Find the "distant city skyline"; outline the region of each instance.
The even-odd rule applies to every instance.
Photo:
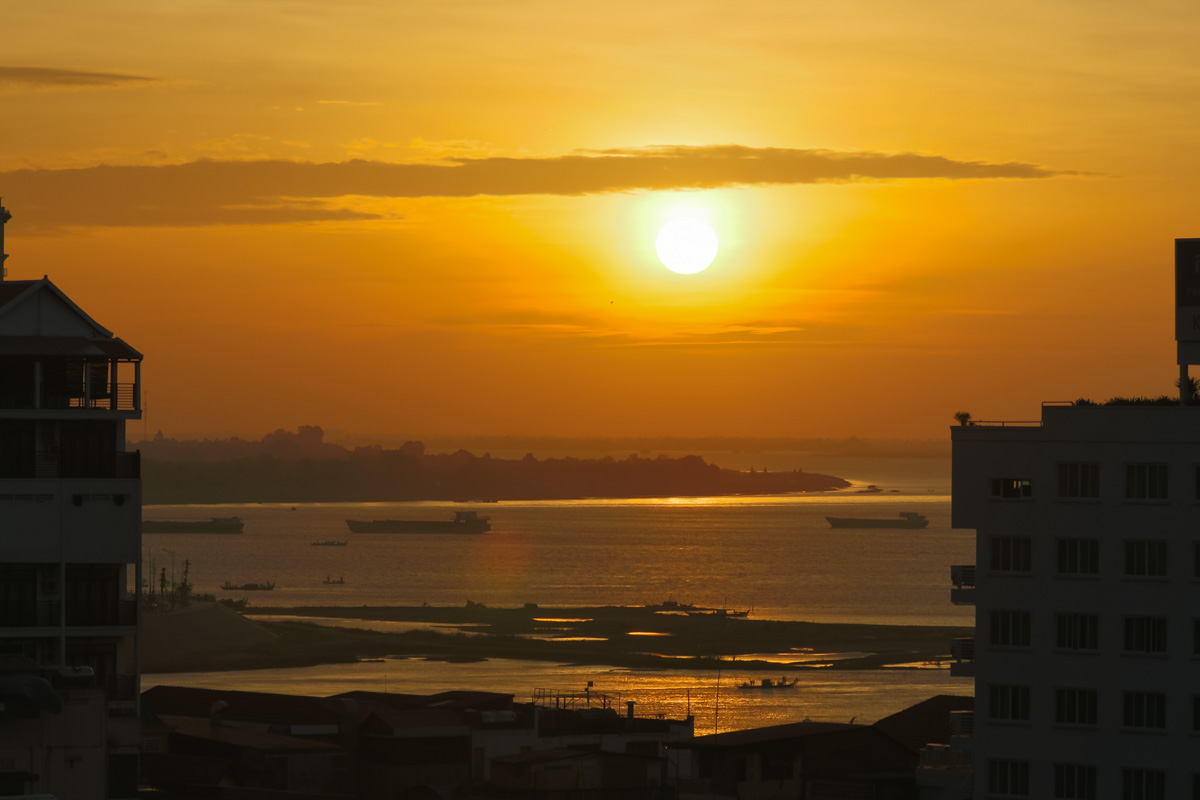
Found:
[[[747,10],[722,4],[395,3],[226,2],[81,4],[5,9],[6,55],[0,74],[7,119],[0,141],[0,197],[14,216],[6,231],[9,280],[51,279],[146,353],[146,433],[177,437],[206,432],[253,437],[310,423],[364,435],[430,430],[463,435],[945,438],[957,410],[981,419],[1038,419],[1040,401],[1172,393],[1171,240],[1200,234],[1190,198],[1200,159],[1192,148],[1200,90],[1189,56],[1200,9],[1176,3],[965,7],[940,0],[827,6],[770,0]],[[669,272],[655,254],[658,230],[681,215],[706,222],[720,241],[712,265],[693,275]]]

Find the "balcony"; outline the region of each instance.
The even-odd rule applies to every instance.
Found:
[[[954,677],[975,677],[975,638],[958,638],[951,641],[951,657],[955,660],[950,666],[950,674]]]
[[[950,740],[952,747],[960,751],[972,749],[972,741],[974,734],[974,728],[975,716],[974,711],[951,711],[949,716],[950,734]]]
[[[951,565],[951,581],[955,587],[951,590],[951,602],[956,605],[975,605],[976,565]]]
[[[0,627],[9,628],[58,627],[60,623],[60,601],[43,600],[21,607],[8,607],[0,611]]]
[[[953,749],[949,745],[929,744],[920,750],[916,779],[919,789],[938,789],[936,796],[955,800],[969,800],[973,795],[973,762],[972,753]]]
[[[11,478],[21,477],[43,479],[78,478],[97,478],[140,479],[140,451],[124,451],[116,452],[81,463],[77,462],[64,466],[61,451],[55,452],[43,451],[37,453],[33,461],[33,474],[7,476]]]
[[[137,383],[123,382],[105,386],[94,391],[77,390],[64,392],[60,390],[32,391],[0,394],[0,409],[16,409],[20,410],[73,409],[123,411],[140,411]]]

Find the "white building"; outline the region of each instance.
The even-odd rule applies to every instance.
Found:
[[[971,743],[974,753],[974,797],[1098,798],[1102,800],[1200,797],[1200,490],[1200,407],[1183,404],[1184,389],[1175,405],[1110,405],[1044,404],[1039,422],[974,423],[953,429],[953,527],[976,529],[976,565],[954,568],[955,602],[973,602],[976,608],[975,640],[955,643],[956,673],[975,676],[976,708]],[[1200,278],[1200,240],[1177,240],[1177,302],[1180,373],[1186,390],[1187,365],[1200,362],[1190,330],[1200,331],[1200,294],[1188,287]]]
[[[0,280],[0,651],[12,663],[34,664],[60,695],[63,711],[32,718],[0,700],[0,783],[5,793],[47,793],[76,798],[134,796],[137,780],[139,671],[138,662],[141,491],[138,452],[125,452],[125,422],[140,418],[140,354],[95,321],[47,279],[25,281]],[[76,718],[87,708],[97,709],[85,724]],[[0,206],[0,231],[10,215]]]

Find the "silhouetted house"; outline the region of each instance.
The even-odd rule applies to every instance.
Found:
[[[42,744],[67,760],[65,768],[14,768],[0,782],[24,792],[50,792],[73,798],[131,797],[137,789],[139,731],[137,650],[141,549],[141,488],[138,453],[124,452],[126,422],[140,418],[140,354],[93,319],[48,279],[8,281],[0,279],[0,653],[25,655],[50,675],[56,691],[71,695],[60,718],[71,722],[59,725],[53,712],[43,719]],[[0,719],[0,740],[13,740],[12,719]],[[22,761],[20,757],[0,756],[0,765]],[[0,207],[0,235],[9,215]]]
[[[873,726],[902,744],[918,758],[916,778],[918,797],[922,800],[953,800],[971,795],[970,751],[962,746],[969,742],[970,725],[974,718],[975,698],[968,696],[938,695],[878,721]]]
[[[666,760],[660,757],[575,749],[556,749],[500,757],[492,760],[492,778],[490,795],[501,797],[555,800],[652,800],[673,796],[673,790],[667,789],[668,775]]]
[[[257,729],[278,735],[303,737],[334,744],[340,744],[345,715],[344,704],[337,700],[300,695],[160,685],[142,692],[142,703],[145,710],[160,716],[208,718],[214,706],[223,702],[222,719],[226,725]]]
[[[173,796],[206,798],[266,796],[246,790],[269,790],[272,797],[305,797],[354,796],[347,788],[344,751],[337,746],[294,736],[279,735],[254,728],[224,723],[218,710],[206,718],[160,715],[162,721],[169,729],[167,754],[155,756],[145,755],[145,772],[155,788],[171,792]]]
[[[778,800],[798,798],[809,800],[906,800],[914,795],[916,755],[906,746],[874,726],[806,721],[797,723],[711,735],[670,744],[670,751],[690,751],[690,758],[678,758],[680,773],[676,787],[679,800],[726,798],[741,800]]]

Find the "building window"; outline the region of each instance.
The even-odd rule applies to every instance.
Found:
[[[1057,542],[1057,573],[1067,575],[1099,575],[1099,541],[1095,539],[1073,538],[1059,538]]]
[[[1134,577],[1165,577],[1167,573],[1167,558],[1168,550],[1166,541],[1125,541],[1124,575]]]
[[[1168,468],[1166,464],[1125,464],[1125,499],[1140,500],[1166,500],[1168,496]]]
[[[1099,467],[1097,463],[1080,462],[1058,463],[1058,498],[1070,499],[1099,498]]]
[[[1098,616],[1093,614],[1069,613],[1059,613],[1056,618],[1056,647],[1060,648],[1082,650],[1098,650]]]
[[[1200,619],[1193,619],[1193,655],[1200,656]]]
[[[1123,726],[1129,728],[1165,729],[1166,725],[1165,717],[1166,713],[1166,695],[1162,693],[1144,692],[1123,692]]]
[[[1200,542],[1198,542],[1193,544],[1194,554],[1194,565],[1193,577],[1200,578]]]
[[[991,551],[990,566],[991,570],[997,572],[1031,572],[1031,537],[998,536],[990,538]]]
[[[1122,772],[1122,800],[1165,800],[1165,772],[1161,770],[1148,769],[1124,768]]]
[[[993,720],[1024,721],[1030,721],[1030,691],[1028,686],[998,685],[990,685],[989,690],[989,718]]]
[[[1200,695],[1193,695],[1192,712],[1192,728],[1193,732],[1200,732]]]
[[[1028,784],[1028,762],[1023,761],[991,759],[988,763],[988,789],[990,793],[1013,796],[1028,796],[1029,791]]]
[[[1026,611],[991,611],[990,616],[990,644],[997,646],[1026,647],[1030,646],[1031,614]]]
[[[1055,784],[1054,793],[1055,800],[1096,800],[1096,767],[1089,765],[1067,764],[1056,764],[1054,775]]]
[[[1166,617],[1136,616],[1124,617],[1124,648],[1126,652],[1137,653],[1166,653]]]
[[[1028,498],[1032,496],[1031,481],[1027,479],[1011,478],[992,478],[991,483],[991,496],[997,498],[1011,499],[1020,498]]]
[[[1055,722],[1059,724],[1076,725],[1096,725],[1097,719],[1098,691],[1090,689],[1070,688],[1058,688],[1055,693]]]

